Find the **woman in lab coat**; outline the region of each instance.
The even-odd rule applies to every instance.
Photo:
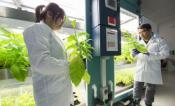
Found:
[[[169,50],[168,46],[165,41],[161,37],[156,35],[152,33],[151,25],[149,24],[143,24],[139,26],[138,31],[141,38],[142,39],[138,42],[145,45],[146,48],[147,46],[148,51],[149,52],[144,54],[135,49],[132,51],[132,55],[136,57],[137,59],[136,72],[135,74],[133,96],[134,100],[133,102],[133,106],[139,106],[139,103],[141,99],[143,87],[145,82],[146,87],[145,94],[145,102],[146,106],[152,106],[152,104],[154,101],[155,89],[156,85],[161,84],[162,84],[161,67],[161,65],[160,60],[163,59],[167,58],[169,55]]]
[[[34,95],[36,106],[70,106],[70,105],[72,101],[72,88],[70,79],[69,74],[69,66],[68,62],[66,58],[65,48],[62,42],[58,36],[57,37],[53,30],[59,30],[62,26],[64,22],[64,18],[65,14],[63,9],[56,4],[54,3],[49,3],[46,7],[43,5],[38,6],[36,9],[36,23],[25,29],[23,33],[25,42],[27,47],[31,66],[33,83]]]

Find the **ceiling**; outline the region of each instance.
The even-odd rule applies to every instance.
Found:
[[[72,0],[0,0],[0,6],[13,8],[18,9],[25,10],[30,12],[34,12],[34,10],[37,6],[43,4],[41,5],[46,5],[51,2],[57,3],[60,7],[64,8],[64,10],[67,16],[71,17],[75,17],[79,19],[84,19],[85,17],[84,11],[85,7],[85,0],[74,0],[73,2],[69,2]]]
[[[141,9],[143,15],[151,20],[155,22],[161,26],[175,27],[175,0],[142,0]]]
[[[158,25],[157,26],[158,31],[157,31],[160,35],[161,36],[165,39],[166,39],[168,44],[171,49],[175,49],[175,41],[174,43],[175,37],[175,8],[174,4],[175,6],[175,0],[140,0],[142,1],[141,8],[142,15],[147,18]]]

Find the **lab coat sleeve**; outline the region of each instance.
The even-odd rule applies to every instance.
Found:
[[[149,52],[149,55],[144,54],[142,53],[138,54],[137,58],[139,58],[141,60],[149,60],[147,61],[152,60],[157,60],[166,59],[169,55],[169,48],[166,42],[164,42],[166,41],[162,39],[161,41],[160,39],[159,46],[159,51],[157,52]]]
[[[29,52],[30,62],[32,66],[36,71],[40,73],[49,75],[50,74],[58,74],[65,73],[64,71],[68,70],[68,64],[67,60],[63,59],[59,59],[55,58],[50,55],[50,48],[49,37],[51,33],[52,32],[47,31],[37,28],[32,28],[31,30],[27,30],[23,32],[25,39],[26,45],[29,47],[31,43],[32,42],[33,42],[31,46],[32,46],[31,52],[30,50]],[[32,37],[34,37],[33,41],[30,41],[31,38],[29,38],[31,34],[32,34]],[[27,37],[28,35],[29,37]]]

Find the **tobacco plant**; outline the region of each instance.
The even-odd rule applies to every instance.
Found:
[[[4,68],[8,69],[14,78],[19,81],[25,81],[26,77],[28,76],[28,72],[29,62],[27,52],[24,41],[23,40],[23,36],[20,34],[13,33],[11,32],[6,28],[0,27],[0,68]]]
[[[137,39],[130,33],[126,32],[122,32],[122,42],[123,42],[121,46],[122,46],[121,49],[121,55],[119,56],[115,56],[115,60],[116,62],[120,62],[122,61],[126,63],[129,63],[130,64],[135,62],[136,60],[131,54],[132,49],[136,49],[142,53],[146,53],[147,51],[147,47],[146,49],[145,45],[139,43]]]
[[[72,28],[74,29],[74,33],[69,36],[66,40],[66,48],[68,55],[69,53],[68,60],[70,63],[70,76],[72,83],[76,86],[78,86],[81,81],[82,80],[83,80],[87,83],[91,82],[90,81],[90,76],[86,68],[86,59],[90,60],[92,58],[91,53],[93,49],[93,47],[88,43],[90,39],[89,38],[89,34],[85,32],[80,32],[76,31],[76,21],[74,20],[70,23],[72,23]]]

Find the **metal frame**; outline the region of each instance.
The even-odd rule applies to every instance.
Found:
[[[99,84],[101,83],[100,80],[101,80],[100,75],[100,66],[101,62],[100,61],[101,57],[99,56],[94,56],[92,60],[90,62],[88,61],[87,65],[89,72],[91,76],[91,82],[88,86],[88,102],[87,106],[95,106],[95,102],[96,102],[95,98],[98,97],[99,97],[100,94],[99,91],[98,91],[101,85]],[[86,30],[91,36],[92,34],[92,19],[91,15],[93,10],[91,8],[93,0],[86,0]],[[135,0],[130,2],[127,0],[121,0],[120,4],[122,5],[119,5],[127,10],[137,14],[139,14],[140,8],[139,9],[138,2],[140,0]],[[114,103],[119,101],[132,95],[133,88],[130,89],[124,92],[119,95],[114,97],[113,101]],[[111,58],[107,61],[107,64],[106,69],[109,70],[113,70],[114,66],[114,64],[113,57],[109,57]],[[114,79],[114,72],[110,71],[107,71],[107,79],[109,80],[110,78]],[[109,104],[101,105],[99,106],[108,106]],[[94,95],[94,92],[98,93]],[[96,86],[96,87],[93,86],[97,85]],[[90,43],[92,43],[91,41]]]
[[[35,21],[35,17],[34,13],[26,11],[20,9],[16,9],[7,7],[0,7],[0,17],[8,18],[20,20],[26,21],[33,22]],[[70,28],[72,28],[71,21],[68,21],[68,23],[64,23],[63,27]],[[83,30],[83,28],[81,28],[80,22],[76,22],[76,29],[81,30]]]
[[[18,9],[21,9],[22,8],[22,4],[21,0],[13,0]]]

